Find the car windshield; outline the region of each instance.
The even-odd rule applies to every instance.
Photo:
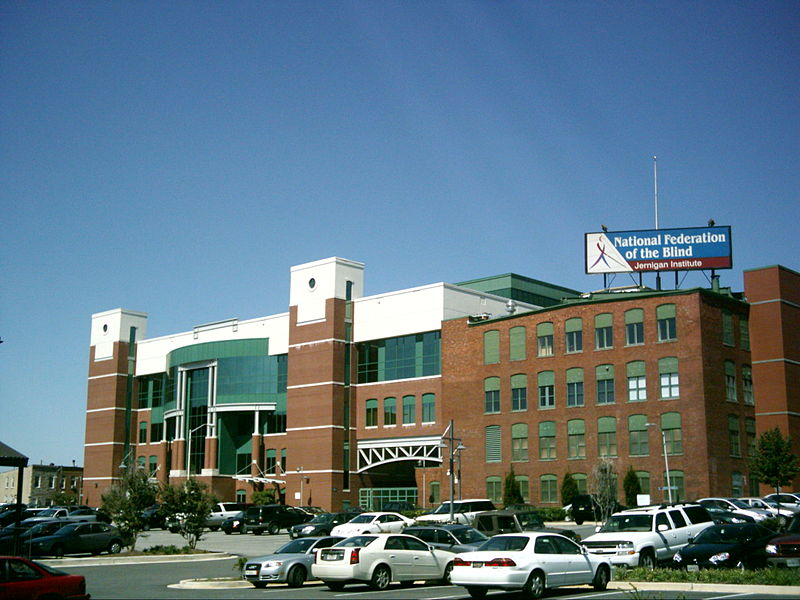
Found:
[[[442,504],[435,510],[430,514],[449,514],[450,510],[450,504],[451,503],[447,502]],[[461,512],[459,503],[454,503],[453,508],[455,512]]]
[[[461,544],[474,544],[483,542],[488,539],[483,533],[473,528],[462,528],[464,529],[452,530],[451,532]]]
[[[511,551],[515,552],[523,550],[529,542],[530,538],[521,536],[497,536],[490,538],[477,549],[480,551]]]
[[[74,524],[67,525],[57,530],[54,534],[61,535],[67,535],[73,533],[77,527],[83,524],[76,523]]]
[[[42,523],[38,523],[31,527],[30,532],[31,536],[40,535],[43,533],[47,533],[55,531],[65,525],[62,523],[44,522]]]
[[[373,542],[378,537],[369,535],[362,535],[358,536],[353,536],[345,539],[334,545],[337,547],[363,547],[367,546]]]
[[[736,543],[744,541],[752,537],[754,530],[748,527],[720,526],[712,526],[701,532],[694,540],[694,544],[707,544]]]
[[[57,515],[59,509],[45,509],[47,510],[40,511],[37,515],[37,517],[49,517]]]
[[[366,513],[357,516],[350,521],[350,523],[370,523],[376,518],[376,514],[370,514]]]
[[[651,531],[652,527],[652,515],[646,514],[628,514],[624,515],[614,515],[604,524],[600,531],[603,532],[616,532],[621,531],[642,532]]]
[[[299,554],[304,553],[313,545],[316,540],[313,538],[301,538],[289,542],[279,548],[275,552],[275,554]]]
[[[538,513],[532,512],[526,512],[524,513],[517,513],[517,518],[521,526],[526,529],[530,528],[534,528],[543,527],[544,523]]]
[[[737,499],[728,499],[728,503],[729,502],[736,506],[737,508],[744,509],[750,508],[749,505],[742,501]]]
[[[314,516],[308,523],[316,524],[327,523],[333,520],[335,515],[332,513],[322,513]]]
[[[794,533],[800,533],[800,515],[796,515],[792,520],[788,528],[787,527],[787,532]]]

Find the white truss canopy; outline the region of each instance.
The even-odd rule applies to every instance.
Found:
[[[360,440],[357,444],[358,450],[358,473],[362,472],[387,463],[402,461],[418,461],[422,460],[441,463],[442,459],[440,446],[442,439],[441,435],[433,436]]]

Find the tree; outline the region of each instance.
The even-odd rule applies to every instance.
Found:
[[[275,502],[275,498],[273,490],[259,490],[254,492],[252,498],[253,504],[271,504]]]
[[[561,487],[561,500],[562,506],[564,506],[572,504],[574,497],[578,495],[579,493],[578,485],[571,472],[567,471],[564,476]]]
[[[79,503],[79,498],[77,492],[73,489],[67,492],[57,491],[50,499],[53,506],[77,506]]]
[[[641,489],[639,479],[632,466],[629,467],[623,480],[623,488],[625,496],[625,504],[630,507],[634,507],[637,506],[637,495],[641,493]]]
[[[179,532],[186,541],[188,546],[192,549],[196,548],[197,544],[201,539],[206,526],[206,521],[212,510],[216,499],[207,492],[207,486],[193,478],[189,478],[182,486],[165,486],[161,493],[163,504],[162,509],[168,520],[172,518],[179,523]]]
[[[617,475],[613,463],[608,460],[602,459],[593,467],[590,483],[590,490],[594,497],[598,509],[600,513],[599,517],[601,521],[605,522],[615,510],[617,503]]]
[[[141,513],[156,502],[158,491],[158,486],[150,480],[149,476],[143,469],[124,469],[120,480],[112,485],[109,491],[102,495],[102,510],[107,513],[123,535],[129,550],[134,549],[138,535],[145,530],[147,526],[146,520]]]
[[[755,455],[750,462],[750,476],[773,487],[778,494],[781,487],[789,484],[800,471],[800,467],[797,456],[791,451],[791,437],[784,438],[777,427],[761,434],[758,440]]]
[[[520,504],[524,503],[524,499],[520,490],[512,465],[510,472],[506,475],[503,488],[503,502],[504,506],[509,506],[515,504]]]

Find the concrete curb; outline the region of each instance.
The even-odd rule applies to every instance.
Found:
[[[238,557],[232,554],[215,552],[210,552],[199,554],[177,555],[137,555],[133,556],[117,555],[102,557],[69,558],[44,560],[37,560],[43,564],[56,568],[81,567],[109,565],[116,565],[181,562],[194,562],[229,559]]]
[[[607,588],[628,591],[644,590],[649,591],[687,591],[733,593],[755,593],[775,595],[783,597],[800,597],[800,586],[743,585],[684,582],[647,582],[611,581]]]
[[[246,589],[244,588],[254,589],[254,586],[249,582],[245,580],[224,580],[202,579],[185,579],[176,584],[171,584],[166,587],[173,589]]]

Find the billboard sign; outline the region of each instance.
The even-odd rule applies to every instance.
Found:
[[[729,226],[695,228],[585,233],[586,274],[596,274],[653,271],[672,271],[732,268],[731,230]]]

